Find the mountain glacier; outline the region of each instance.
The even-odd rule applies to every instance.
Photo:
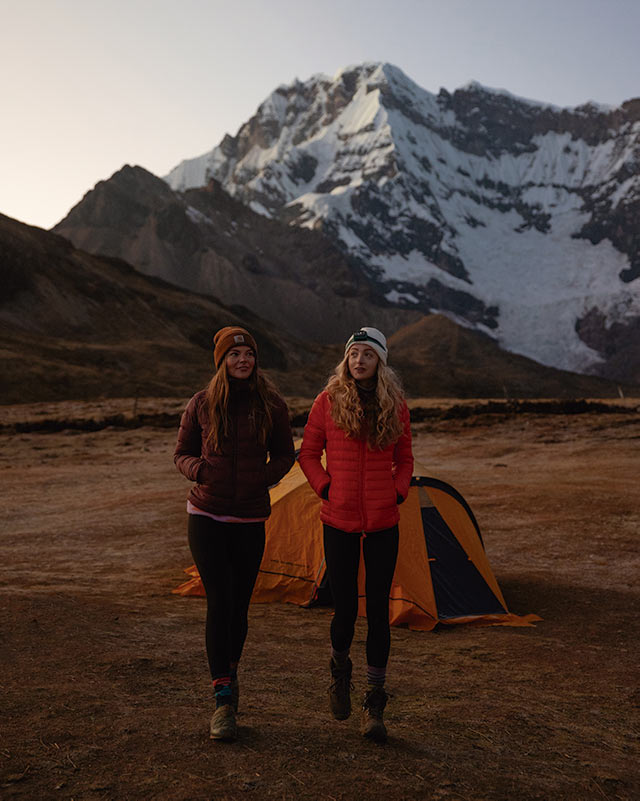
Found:
[[[229,194],[259,213],[298,226],[323,230],[361,268],[390,304],[425,312],[438,311],[467,326],[489,333],[502,347],[548,365],[580,372],[597,372],[615,346],[640,332],[640,100],[630,100],[618,108],[604,108],[591,103],[568,109],[523,99],[473,82],[451,93],[443,89],[436,95],[424,90],[391,64],[368,63],[277,88],[233,138],[227,135],[213,151],[181,163],[164,179],[179,192],[217,180]]]

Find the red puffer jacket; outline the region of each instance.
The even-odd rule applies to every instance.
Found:
[[[336,426],[330,412],[331,401],[327,392],[323,391],[314,402],[305,428],[299,463],[314,491],[322,497],[328,486],[328,500],[323,499],[320,517],[324,523],[347,532],[372,532],[391,527],[399,521],[398,495],[404,500],[407,496],[413,469],[409,412],[404,402],[401,411],[404,432],[398,440],[383,450],[370,450],[365,439],[350,439],[344,431]],[[321,463],[322,451],[326,449],[326,470]]]
[[[270,510],[269,486],[278,482],[294,463],[295,456],[286,403],[277,395],[272,413],[273,426],[266,448],[261,446],[249,419],[250,409],[249,383],[230,380],[231,392],[229,402],[230,431],[217,454],[206,443],[210,425],[205,390],[198,393],[190,400],[182,416],[174,458],[174,462],[181,473],[196,484],[189,493],[189,499],[197,508],[214,514],[248,518],[268,517]]]

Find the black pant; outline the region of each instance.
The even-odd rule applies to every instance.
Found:
[[[206,635],[206,649],[212,679],[230,675],[230,664],[239,662],[248,630],[248,608],[262,558],[265,544],[265,523],[223,523],[201,515],[189,514],[188,531],[189,546],[206,592],[207,600]]]
[[[398,552],[399,531],[397,526],[368,534],[364,537],[363,550],[366,575],[365,585],[368,631],[366,644],[367,664],[373,667],[386,668],[390,649],[389,595]],[[360,535],[345,532],[324,524],[324,549],[327,568],[335,609],[331,624],[331,644],[336,651],[343,652],[349,649],[353,638],[358,609],[358,589],[357,580],[360,556]]]

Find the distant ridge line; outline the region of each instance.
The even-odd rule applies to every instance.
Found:
[[[410,409],[412,423],[436,419],[463,419],[480,415],[503,415],[514,416],[520,414],[553,415],[602,414],[640,414],[640,402],[633,406],[582,399],[511,400],[507,399],[475,403],[457,403],[449,407],[437,406],[430,407],[416,406]],[[133,415],[120,413],[102,417],[50,418],[0,424],[0,433],[57,433],[65,430],[82,431],[96,431],[112,428],[126,430],[145,427],[178,428],[181,413],[153,412]],[[303,427],[306,423],[309,410],[298,410],[290,415],[292,427]]]

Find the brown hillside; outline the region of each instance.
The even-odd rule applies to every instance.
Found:
[[[549,368],[523,356],[504,351],[488,336],[459,326],[447,318],[434,314],[405,327],[389,338],[390,360],[400,373],[409,394],[416,397],[508,397],[513,398],[558,397],[609,397],[618,395],[617,385],[602,379]]]
[[[0,302],[0,367],[2,374],[0,401],[4,403],[144,394],[163,396],[188,394],[206,383],[211,371],[211,341],[213,333],[224,324],[242,324],[251,328],[259,344],[261,364],[285,382],[284,390],[294,389],[287,382],[310,394],[317,390],[313,375],[327,372],[322,348],[298,342],[244,309],[227,307],[215,299],[185,291],[139,273],[120,260],[92,256],[76,249],[62,237],[28,226],[0,215],[0,244],[3,293]]]

